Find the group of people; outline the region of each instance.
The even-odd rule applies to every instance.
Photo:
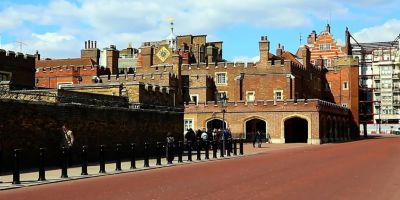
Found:
[[[232,135],[230,129],[215,129],[215,127],[212,131],[208,131],[208,133],[204,127],[201,131],[200,129],[195,132],[194,131],[192,128],[188,129],[185,135],[185,139],[188,141],[193,141],[200,140],[205,141],[210,140],[210,141],[214,140],[218,141],[227,140],[232,138]]]

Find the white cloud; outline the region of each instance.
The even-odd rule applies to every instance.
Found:
[[[167,17],[174,17],[176,21],[175,33],[179,35],[188,34],[203,34],[212,35],[214,39],[218,39],[217,32],[236,25],[245,24],[262,27],[298,27],[311,26],[312,22],[309,18],[328,19],[329,13],[346,17],[350,12],[345,5],[347,1],[315,0],[304,1],[292,0],[217,0],[204,0],[200,1],[188,0],[120,0],[116,1],[104,0],[54,0],[47,4],[31,5],[13,5],[0,11],[0,30],[28,44],[25,50],[40,50],[44,56],[53,57],[64,57],[79,56],[79,51],[85,40],[97,40],[99,48],[114,44],[119,48],[125,48],[129,42],[133,42],[136,47],[145,41],[159,40],[165,38],[168,34]],[[373,2],[378,2],[382,0],[366,0]]]
[[[239,57],[234,57],[233,60],[233,62],[245,62],[243,63],[252,62],[258,62],[260,58],[259,56],[250,57],[246,56],[237,56]]]
[[[362,30],[353,34],[355,38],[358,42],[374,42],[393,41],[400,33],[400,20],[398,19],[393,19],[386,21],[384,24],[371,27],[362,29]]]

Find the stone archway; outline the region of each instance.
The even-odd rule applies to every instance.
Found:
[[[262,119],[255,117],[254,117],[244,121],[244,129],[247,142],[248,141],[253,140],[254,135],[258,130],[262,134],[262,138],[266,139],[266,133],[268,133],[268,125],[266,121]]]
[[[295,116],[297,117],[292,117],[285,120],[284,123],[284,131],[285,143],[307,143],[308,141],[308,131],[309,133],[308,126],[308,120],[303,118]]]

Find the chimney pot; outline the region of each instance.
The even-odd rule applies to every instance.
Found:
[[[88,40],[88,48],[91,48],[91,42],[92,41]]]
[[[91,41],[91,48],[94,48],[94,43],[95,42]]]
[[[85,41],[85,49],[87,49],[87,41]]]
[[[95,41],[94,46],[94,48],[97,48],[97,41]]]
[[[264,36],[261,36],[261,41],[264,41]]]

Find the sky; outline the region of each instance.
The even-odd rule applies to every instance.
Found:
[[[285,49],[294,53],[300,45],[305,43],[308,35],[314,30],[318,33],[324,31],[326,24],[330,23],[332,33],[339,43],[343,43],[345,27],[348,27],[351,33],[359,42],[392,41],[400,34],[400,14],[398,10],[400,0],[271,0],[151,0],[10,0],[0,0],[0,23],[1,49],[33,54],[38,50],[42,58],[68,58],[79,57],[85,40],[96,40],[99,48],[107,47],[112,44],[116,45],[118,49],[126,48],[130,42],[135,47],[139,47],[142,42],[164,40],[170,33],[168,18],[174,18],[174,31],[176,35],[201,34],[207,35],[208,41],[223,41],[223,52],[225,60],[234,61],[256,61],[259,55],[258,42],[261,36],[267,36],[271,43],[271,51],[275,52],[278,43],[284,45]]]

